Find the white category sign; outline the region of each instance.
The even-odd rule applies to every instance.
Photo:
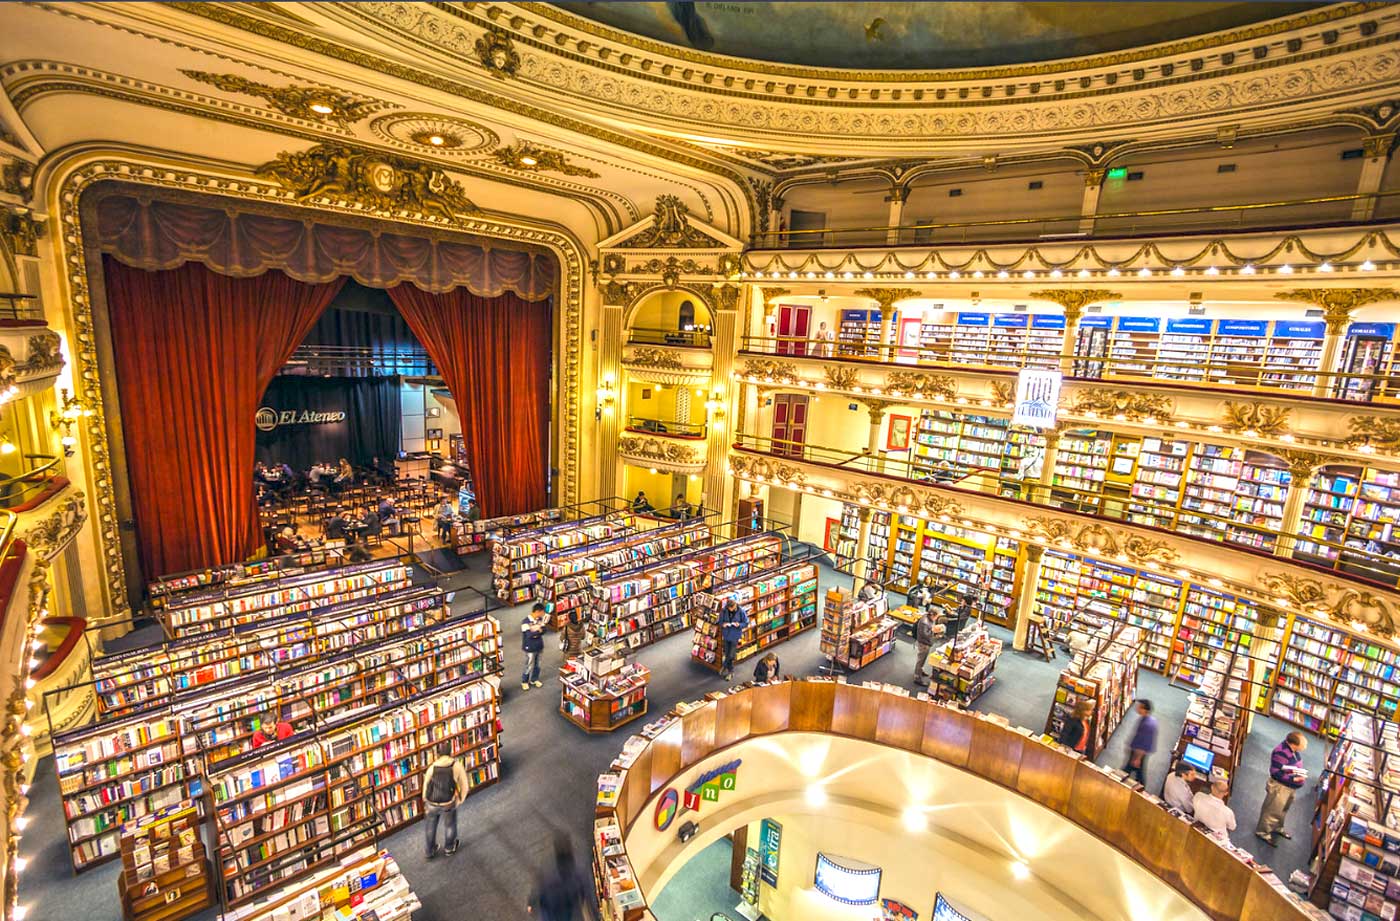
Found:
[[[321,412],[308,410],[276,410],[265,406],[258,409],[255,415],[255,426],[260,431],[269,432],[280,426],[307,424],[323,424],[343,422],[347,418],[344,411]]]
[[[1062,374],[1059,370],[1025,369],[1019,372],[1011,424],[1041,429],[1050,428],[1056,424],[1062,379]]]

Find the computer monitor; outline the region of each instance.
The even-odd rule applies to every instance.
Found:
[[[1215,759],[1215,753],[1201,746],[1191,743],[1187,743],[1181,759],[1203,773],[1210,773]]]

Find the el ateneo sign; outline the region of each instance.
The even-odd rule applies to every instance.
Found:
[[[1052,428],[1056,423],[1063,374],[1059,370],[1024,369],[1019,372],[1011,424],[1040,429]]]
[[[308,410],[277,410],[265,406],[259,408],[255,415],[255,426],[259,431],[269,432],[281,427],[296,425],[342,423],[346,418],[346,412],[342,411],[323,412]]]

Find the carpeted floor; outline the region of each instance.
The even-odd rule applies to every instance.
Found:
[[[739,894],[728,887],[733,843],[727,838],[722,838],[707,847],[689,861],[683,869],[654,900],[651,907],[657,921],[709,921],[715,912],[731,918],[741,918],[734,909],[740,900]]]
[[[462,849],[454,857],[425,861],[422,824],[412,825],[383,841],[424,904],[415,921],[524,920],[526,903],[538,870],[549,859],[554,835],[568,835],[582,853],[587,848],[593,815],[593,783],[622,745],[624,733],[586,735],[559,716],[557,683],[548,679],[561,663],[557,644],[548,643],[543,662],[545,688],[520,691],[518,626],[527,606],[496,612],[506,631],[502,713],[504,729],[502,781],[472,797],[458,810]],[[121,912],[115,889],[119,865],[113,862],[74,878],[65,841],[65,828],[50,759],[38,765],[20,854],[28,863],[22,879],[20,900],[34,921],[118,921]],[[1269,751],[1290,728],[1277,720],[1256,718],[1232,799],[1241,826],[1232,838],[1286,874],[1306,863],[1313,797],[1310,789],[1301,794],[1288,820],[1294,839],[1274,851],[1251,834],[1265,783]],[[997,667],[998,682],[975,706],[1037,730],[1042,729],[1063,655],[1053,663],[1009,650],[1010,636],[1000,631],[1008,646]],[[714,673],[690,660],[688,634],[680,634],[640,652],[638,659],[653,671],[649,693],[651,713],[659,716],[677,702],[723,685]],[[1144,670],[1140,678],[1141,693],[1156,703],[1164,750],[1174,742],[1185,712],[1187,692]],[[905,637],[895,651],[852,678],[910,685],[914,647]],[[810,675],[821,665],[816,629],[777,648],[785,674]],[[468,583],[484,588],[489,580],[489,558],[479,553],[450,577],[453,589]],[[1121,765],[1132,722],[1131,716],[1114,736],[1102,760]],[[1148,762],[1150,788],[1159,790],[1168,768],[1165,752]],[[1325,746],[1313,739],[1304,763],[1317,776]],[[849,578],[823,569],[821,589]],[[724,892],[715,901],[729,901],[733,894]]]

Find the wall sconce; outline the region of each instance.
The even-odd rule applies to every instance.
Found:
[[[92,416],[92,411],[83,408],[77,398],[71,395],[67,388],[60,388],[59,410],[50,412],[50,423],[54,430],[63,432],[60,442],[63,447],[65,457],[72,457],[77,440],[73,433],[73,426],[79,418]],[[4,446],[0,446],[2,452]]]
[[[8,456],[14,454],[18,449],[8,432],[0,436],[0,455]]]
[[[614,377],[610,374],[605,376],[597,390],[597,407],[595,411],[595,421],[600,420],[605,411],[611,411],[616,399],[616,392]]]
[[[716,389],[711,392],[710,396],[705,405],[710,418],[717,430],[722,428],[722,423],[725,413],[725,405],[723,399],[723,394],[721,390]]]

